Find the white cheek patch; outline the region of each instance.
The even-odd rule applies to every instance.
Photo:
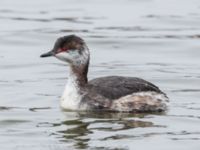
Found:
[[[66,52],[62,52],[55,55],[55,57],[61,60],[69,63],[73,63],[74,65],[78,65],[86,63],[86,62],[88,59],[88,54],[82,53],[84,54],[80,54],[78,50],[70,50]]]
[[[80,58],[81,56],[78,51],[79,50],[72,50],[68,52],[72,59],[75,60]]]
[[[66,62],[67,61],[68,62],[70,58],[70,55],[68,53],[64,52],[61,52],[57,54],[56,53],[55,57],[61,60]]]

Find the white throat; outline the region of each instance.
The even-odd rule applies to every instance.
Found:
[[[68,81],[65,87],[65,89],[61,99],[61,107],[64,109],[75,110],[79,109],[80,102],[82,98],[82,95],[80,93],[80,88],[77,82],[77,78],[75,74],[72,71],[70,67],[70,71]]]

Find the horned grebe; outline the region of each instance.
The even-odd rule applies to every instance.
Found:
[[[87,76],[89,64],[90,56],[89,50],[84,40],[77,36],[73,35],[58,38],[53,48],[51,51],[41,55],[41,57],[55,56],[57,58],[63,61],[68,63],[70,67],[69,77],[63,94],[61,100],[61,108],[69,110],[87,110],[91,111],[96,110],[119,112],[158,112],[167,110],[166,104],[169,98],[158,87],[153,84],[142,79],[133,77],[111,76],[103,77],[94,79],[88,82]]]

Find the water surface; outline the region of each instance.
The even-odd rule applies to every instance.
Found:
[[[0,7],[0,122],[0,149],[5,150],[58,150],[71,149],[112,150],[116,149],[129,150],[137,149],[172,150],[198,150],[200,146],[200,103],[199,99],[200,93],[200,0],[118,0],[114,2],[110,0],[54,0],[50,1],[44,0],[37,1],[13,0],[0,0]],[[170,99],[169,111],[162,114],[129,114],[66,112],[62,112],[59,107],[59,99],[67,79],[68,66],[54,58],[44,59],[39,58],[40,54],[52,48],[54,42],[57,37],[70,34],[77,34],[85,39],[91,51],[91,63],[89,75],[89,79],[102,76],[112,75],[135,76],[143,78],[154,83],[167,93]]]

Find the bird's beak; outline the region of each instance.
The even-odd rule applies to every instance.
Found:
[[[55,55],[54,51],[50,51],[46,53],[45,53],[39,56],[42,57],[47,57],[54,56]]]

